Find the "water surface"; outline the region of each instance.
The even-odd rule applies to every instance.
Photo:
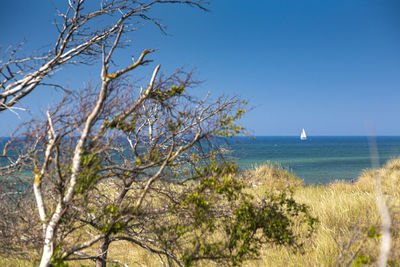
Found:
[[[351,180],[358,177],[364,169],[371,168],[371,156],[369,146],[368,137],[363,137],[349,136],[351,137],[340,136],[330,137],[326,136],[310,137],[306,140],[302,141],[297,137],[265,137],[259,136],[254,139],[246,137],[235,138],[228,143],[233,152],[233,157],[241,168],[249,168],[256,165],[260,165],[268,161],[280,163],[285,168],[292,171],[307,183],[327,183],[337,179]],[[383,164],[389,160],[400,156],[400,137],[376,137],[380,164]]]

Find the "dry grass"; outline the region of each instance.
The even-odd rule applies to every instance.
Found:
[[[399,221],[400,217],[400,160],[393,160],[378,171],[365,171],[354,184],[339,181],[328,185],[310,186],[296,186],[295,191],[295,197],[298,202],[307,204],[310,208],[312,214],[318,218],[319,222],[317,231],[311,240],[307,244],[304,254],[293,254],[285,248],[267,248],[262,251],[262,256],[260,260],[246,263],[247,266],[330,266],[345,265],[350,262],[356,253],[370,259],[369,265],[373,266],[378,256],[379,238],[368,238],[368,232],[374,226],[379,232],[379,219],[374,190],[374,183],[377,176],[382,178],[382,187],[385,193],[386,199],[391,211],[393,229],[392,251],[390,259],[392,263],[400,257]],[[267,174],[260,179],[265,181],[268,186],[281,184],[276,181],[268,181],[282,178],[284,182],[291,174],[285,174],[281,177],[276,175],[268,176],[269,172],[275,174],[281,172],[266,170],[272,166],[263,166],[256,169],[254,173]]]
[[[378,256],[379,246],[379,238],[373,237],[368,237],[368,231],[374,226],[379,233],[379,219],[374,190],[375,179],[381,178],[382,186],[392,218],[392,246],[390,259],[395,267],[396,259],[400,259],[400,158],[387,163],[384,167],[378,170],[369,170],[364,172],[355,183],[337,182],[328,185],[304,186],[302,182],[292,174],[278,166],[271,164],[256,167],[251,171],[244,173],[245,179],[249,186],[247,192],[261,198],[267,193],[292,189],[295,197],[298,202],[307,204],[310,208],[311,214],[319,219],[317,230],[310,240],[307,240],[304,253],[294,253],[283,247],[266,247],[262,250],[260,259],[255,261],[248,261],[243,265],[248,266],[343,266],[352,261],[356,253],[370,259],[367,265],[374,266]],[[148,253],[144,250],[126,242],[119,242],[111,244],[109,256],[127,263],[131,266],[162,266],[160,259]],[[0,266],[30,266],[24,262],[0,258]],[[80,263],[72,263],[71,266],[80,266]]]

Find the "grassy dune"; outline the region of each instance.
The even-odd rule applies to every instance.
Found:
[[[345,266],[350,262],[352,267],[355,262],[374,266],[379,252],[379,228],[380,222],[376,202],[374,187],[376,179],[380,177],[382,182],[382,186],[392,218],[392,247],[390,261],[390,266],[399,266],[400,252],[399,224],[400,214],[400,160],[395,160],[388,163],[382,168],[378,170],[368,170],[363,173],[354,184],[339,181],[329,185],[309,186],[296,185],[294,189],[296,200],[309,206],[313,215],[317,217],[319,221],[318,229],[313,237],[307,244],[304,254],[294,254],[283,248],[264,248],[261,260],[248,263],[248,266],[258,266],[262,264],[268,266]],[[252,171],[257,179],[263,181],[260,185],[252,190],[260,192],[260,187],[267,185],[267,188],[274,185],[281,186],[282,181],[289,181],[293,184],[295,179],[292,175],[278,168],[271,166],[261,166]]]
[[[355,183],[337,182],[327,185],[303,185],[302,181],[294,175],[279,167],[269,164],[257,167],[243,174],[248,184],[247,192],[252,194],[257,198],[262,198],[269,192],[288,190],[293,190],[295,198],[298,202],[307,204],[310,208],[312,215],[318,218],[319,222],[316,231],[311,239],[307,240],[304,253],[294,253],[283,247],[264,247],[259,260],[245,262],[245,266],[362,266],[375,266],[379,251],[379,230],[380,221],[376,203],[374,186],[376,183],[376,179],[380,178],[386,201],[390,209],[392,220],[392,245],[389,266],[399,266],[400,250],[400,159],[389,162],[379,170],[367,170],[359,177]],[[120,260],[132,266],[162,266],[161,261],[156,256],[152,256],[142,249],[125,242],[111,244],[109,257]],[[23,262],[10,261],[10,259],[0,259],[0,266],[13,266],[24,265]],[[72,266],[81,266],[77,263],[71,263]],[[84,263],[89,266],[93,263]],[[202,266],[210,266],[208,263]]]

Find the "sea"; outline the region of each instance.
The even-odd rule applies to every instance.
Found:
[[[371,143],[369,138],[364,136],[312,136],[303,141],[297,136],[258,136],[254,137],[237,137],[225,140],[221,143],[227,150],[232,152],[227,156],[238,164],[237,165],[243,170],[250,169],[265,164],[273,164],[278,165],[304,180],[304,184],[327,184],[337,180],[354,181],[364,170],[372,168],[371,158],[378,158],[380,167],[390,159],[400,158],[400,136],[379,136],[374,138],[378,153],[371,153]],[[2,147],[8,138],[0,138],[0,147],[2,152]],[[6,159],[0,157],[0,163]]]
[[[274,137],[272,136],[257,136],[255,137],[237,137],[228,141],[227,148],[232,151],[232,159],[243,169],[248,169],[268,163],[268,162],[279,165],[303,179],[306,184],[327,184],[335,180],[339,180],[354,181],[364,170],[372,168],[371,158],[378,158],[379,167],[389,160],[400,157],[400,136],[381,136],[370,138],[363,136],[312,136],[303,141],[297,136]],[[374,147],[377,147],[378,153],[372,152]]]

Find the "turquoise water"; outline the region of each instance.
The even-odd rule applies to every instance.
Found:
[[[358,177],[364,169],[371,168],[371,158],[368,141],[368,137],[310,137],[305,141],[299,140],[299,137],[257,137],[254,139],[247,137],[237,137],[239,138],[229,139],[227,146],[233,151],[232,157],[242,169],[247,169],[257,165],[261,165],[269,161],[278,163],[304,180],[308,184],[330,183],[334,180],[351,180]],[[376,137],[378,149],[380,165],[391,159],[400,157],[400,137]],[[8,138],[0,138],[0,149],[7,139]],[[0,165],[5,163],[5,158],[0,158]]]
[[[310,137],[305,141],[299,140],[299,137],[256,137],[255,139],[244,137],[240,137],[229,141],[229,145],[233,153],[233,158],[241,168],[250,168],[256,165],[260,165],[268,161],[277,162],[287,169],[293,172],[307,183],[317,184],[321,183],[325,184],[337,179],[346,180],[351,180],[358,177],[364,169],[371,168],[371,158],[369,146],[368,137],[327,137]],[[400,137],[377,137],[376,140],[380,164],[384,164],[386,161],[400,156]]]

